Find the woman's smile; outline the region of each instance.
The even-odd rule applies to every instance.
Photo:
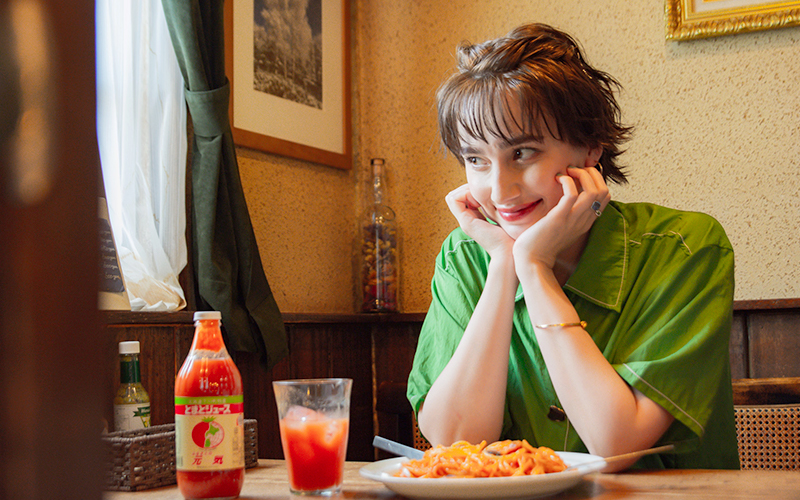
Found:
[[[591,149],[584,146],[577,146],[553,136],[543,117],[535,124],[526,124],[520,104],[514,99],[510,99],[504,111],[508,116],[501,114],[496,118],[501,130],[482,138],[462,132],[460,142],[460,156],[465,169],[470,196],[512,239],[516,239],[529,228],[545,217],[565,194],[558,176],[565,175],[569,165],[590,166],[597,162],[592,155],[599,156],[602,148]]]
[[[511,208],[502,208],[496,207],[496,210],[499,216],[506,222],[516,222],[524,219],[541,204],[542,200],[540,199],[535,202],[523,205],[519,205]]]

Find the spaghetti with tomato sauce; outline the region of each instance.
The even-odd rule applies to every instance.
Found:
[[[440,445],[426,450],[422,458],[404,463],[395,476],[419,478],[468,478],[505,477],[543,474],[563,471],[568,467],[552,449],[545,447],[534,447],[525,440],[506,440],[487,444],[485,440],[478,444],[471,444],[465,441],[459,441],[447,447]]]

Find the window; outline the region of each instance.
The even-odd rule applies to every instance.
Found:
[[[186,133],[186,109],[183,92],[183,81],[172,45],[160,0],[96,0],[97,134],[109,217],[132,310],[141,311],[176,311],[185,307],[186,299],[177,278],[187,263],[185,185],[187,138]]]

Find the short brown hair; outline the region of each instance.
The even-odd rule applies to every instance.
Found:
[[[515,29],[506,36],[475,45],[462,42],[457,51],[458,71],[442,84],[437,93],[438,118],[441,137],[445,146],[463,163],[460,153],[461,133],[467,133],[474,139],[487,140],[487,134],[502,138],[508,127],[498,122],[498,115],[509,121],[514,119],[509,110],[509,101],[514,100],[521,105],[523,123],[517,124],[521,129],[543,135],[538,125],[542,122],[552,136],[576,146],[604,148],[600,159],[604,180],[618,183],[627,183],[624,168],[617,164],[617,158],[622,152],[620,145],[629,139],[633,128],[621,125],[621,113],[613,92],[622,87],[614,78],[588,64],[575,40],[566,33],[544,24],[528,24]]]

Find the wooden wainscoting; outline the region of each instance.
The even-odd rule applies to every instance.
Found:
[[[800,377],[800,299],[737,301],[734,306],[734,318],[731,336],[731,363],[733,379],[756,378]]]
[[[245,392],[245,417],[258,419],[259,458],[282,458],[276,406],[271,385],[272,380],[296,378],[347,377],[354,380],[351,398],[351,420],[348,460],[374,460],[375,453],[371,443],[379,424],[375,410],[377,385],[385,381],[406,381],[424,314],[361,315],[284,314],[291,354],[270,370],[265,370],[253,354],[240,352],[231,353],[242,375]],[[174,379],[190,348],[194,330],[191,312],[165,313],[138,313],[107,311],[101,314],[108,334],[107,362],[98,367],[103,372],[106,383],[105,419],[113,426],[113,396],[119,383],[118,342],[138,339],[141,344],[140,362],[143,384],[151,397],[151,424],[155,425],[174,422]]]
[[[258,420],[260,458],[282,458],[277,418],[277,411],[271,386],[273,380],[295,378],[348,377],[354,380],[351,404],[351,420],[348,460],[372,460],[383,455],[375,453],[371,445],[373,435],[379,433],[388,438],[411,444],[410,407],[404,399],[404,388],[411,366],[424,313],[405,314],[283,314],[290,345],[290,356],[266,371],[250,353],[231,353],[243,377],[245,392],[245,417]],[[174,422],[173,395],[174,378],[190,347],[194,329],[190,312],[158,313],[104,312],[102,316],[109,334],[107,363],[98,368],[105,369],[107,402],[106,418],[113,423],[112,401],[119,379],[117,342],[138,339],[141,343],[141,363],[143,383],[151,396],[152,425]],[[800,299],[736,302],[730,349],[733,380],[781,377],[800,377]]]
[[[101,313],[108,335],[108,363],[104,365],[107,397],[104,414],[109,426],[109,430],[113,430],[113,398],[119,385],[120,378],[118,347],[119,342],[138,340],[140,344],[140,366],[143,385],[151,398],[151,425],[174,423],[174,385],[175,377],[190,348],[194,330],[191,312],[162,313],[156,312],[127,312],[105,311]]]

